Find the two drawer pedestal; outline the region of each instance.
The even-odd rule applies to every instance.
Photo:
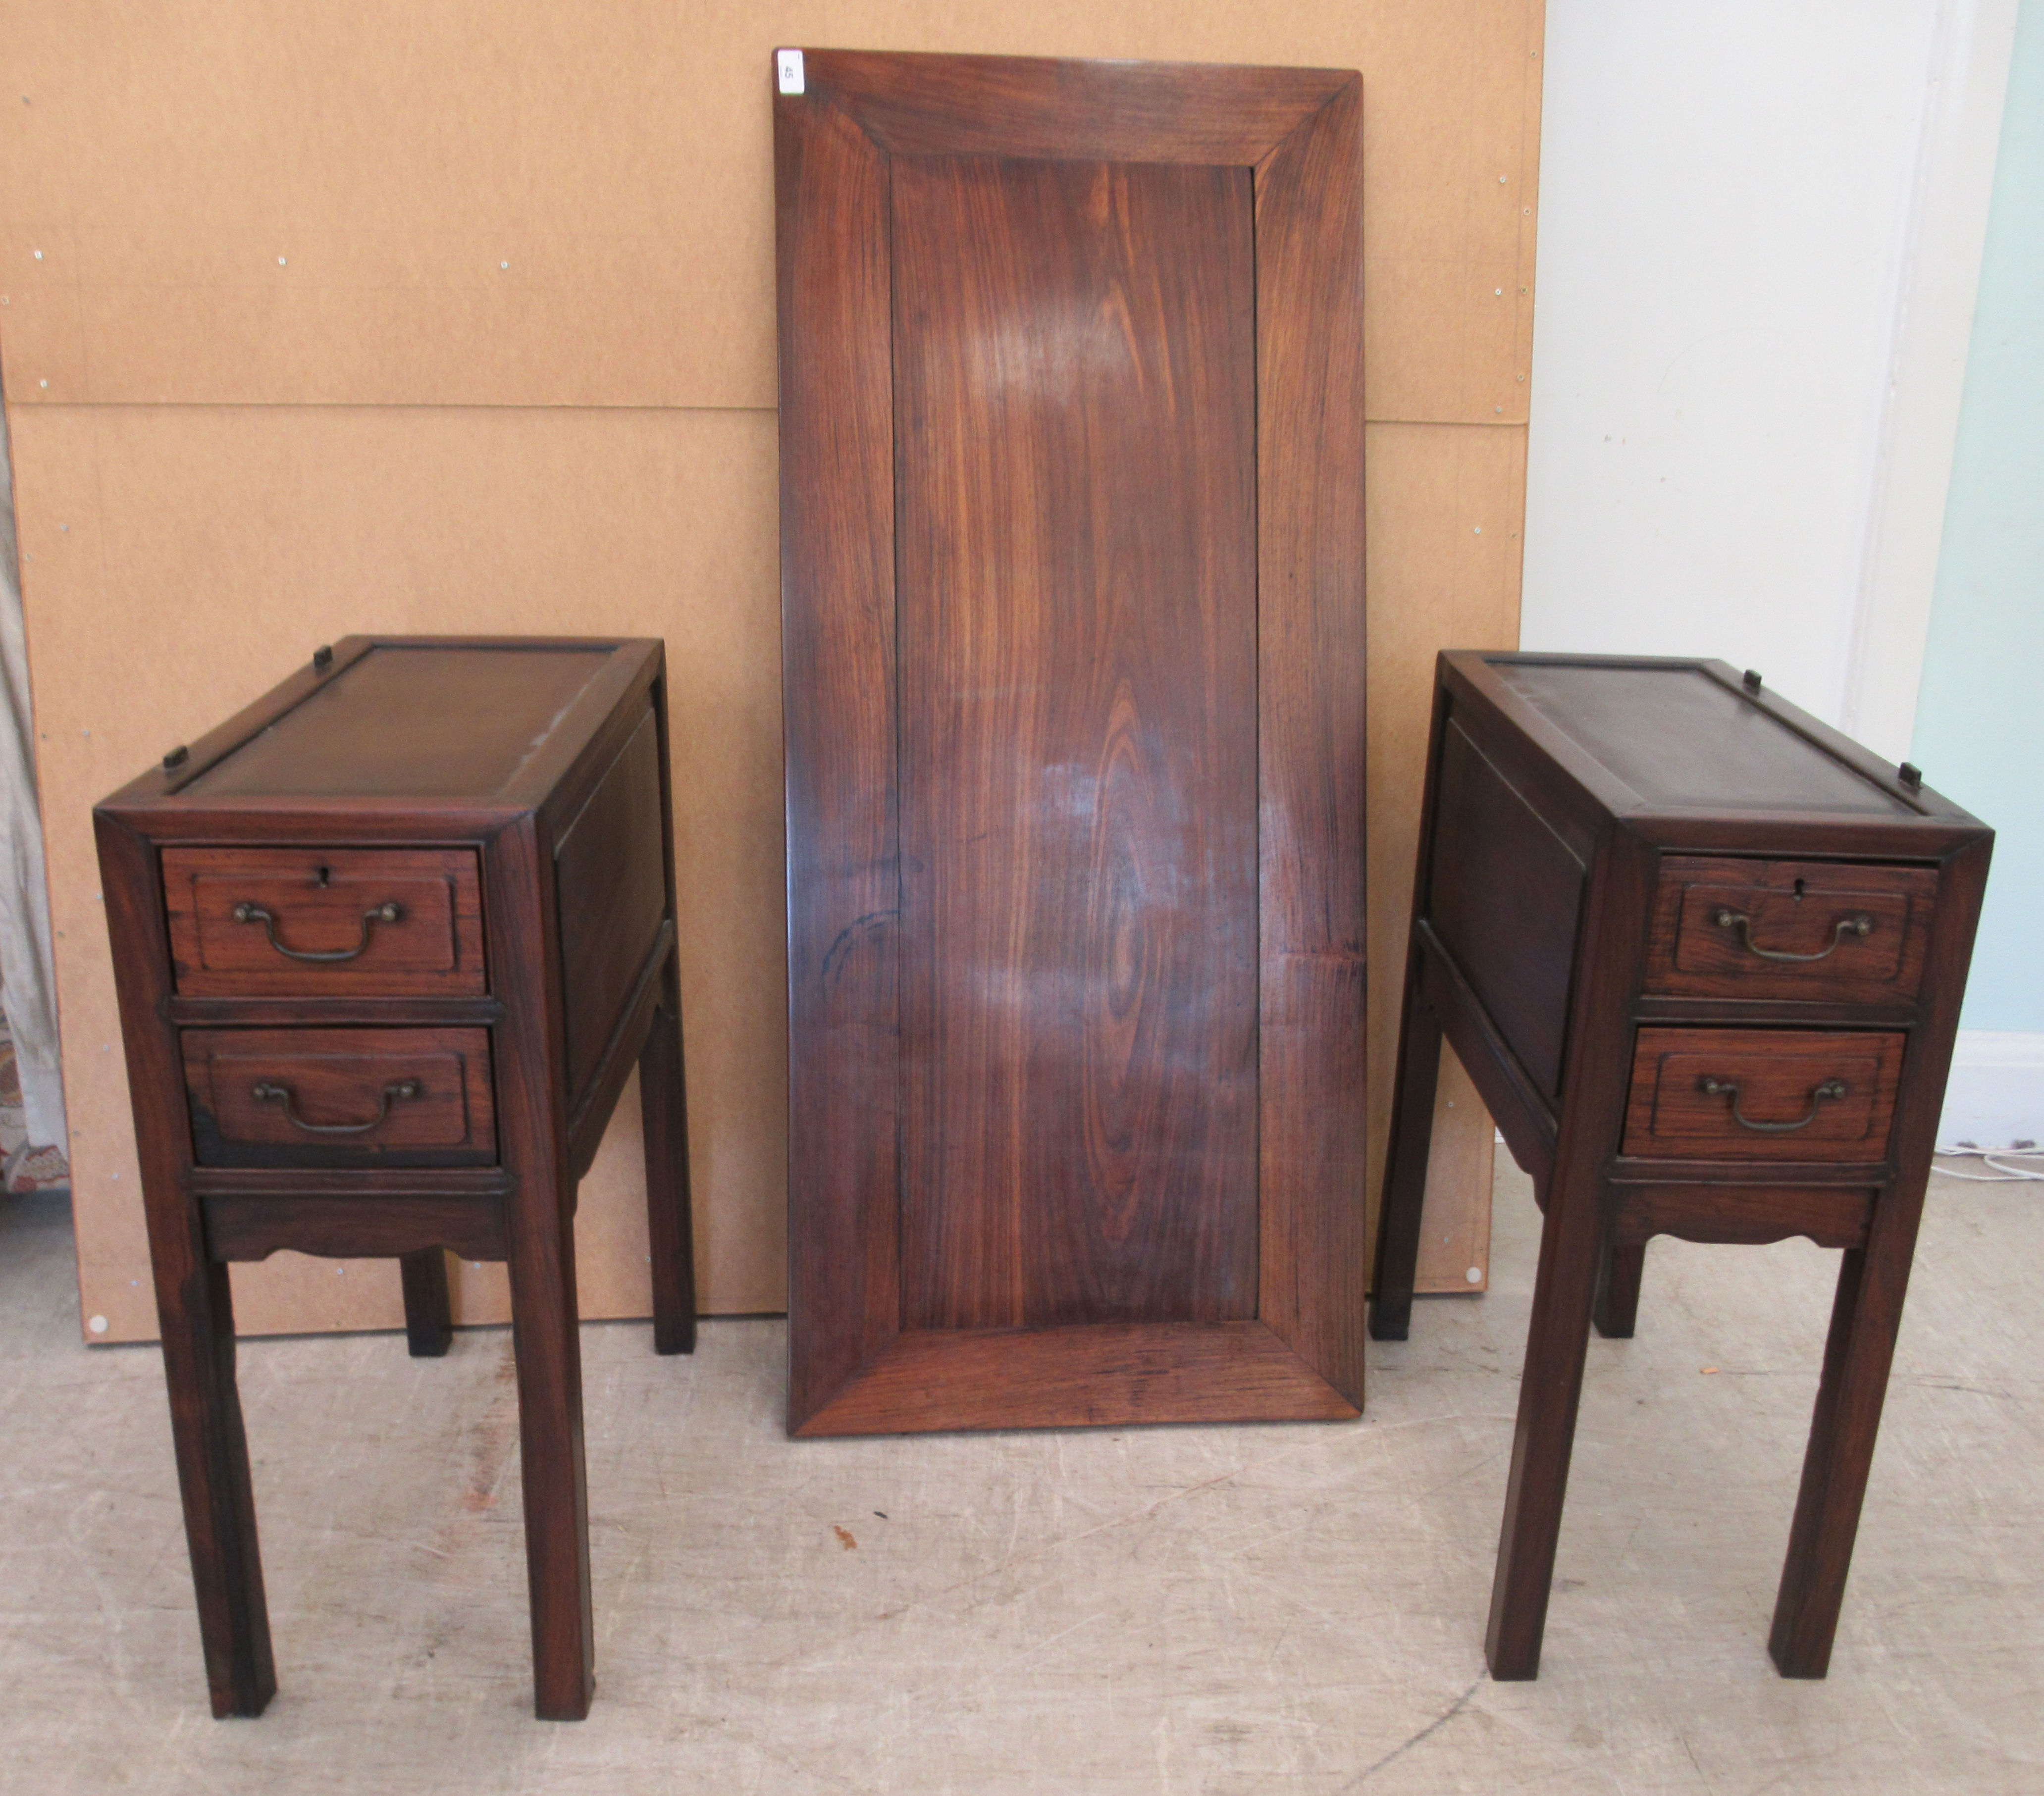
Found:
[[[594,1663],[574,1257],[574,1195],[630,1071],[641,1071],[657,1349],[690,1351],[694,1324],[662,646],[653,640],[354,639],[340,643],[244,712],[105,801],[95,813],[189,1541],[214,1713],[259,1713],[275,1686],[235,1367],[229,1263],[277,1252],[398,1258],[411,1351],[444,1353],[451,1337],[446,1253],[510,1264],[538,1713],[566,1719],[586,1712]]]
[[[1440,659],[1371,1328],[1378,1339],[1404,1338],[1409,1322],[1440,1039],[1452,1041],[1518,1162],[1531,1173],[1545,1219],[1487,1647],[1497,1678],[1536,1675],[1589,1326],[1619,1337],[1634,1332],[1646,1242],[1657,1234],[1708,1242],[1762,1243],[1800,1234],[1845,1252],[1822,1383],[1770,1645],[1785,1675],[1821,1677],[1827,1667],[1917,1230],[1992,839],[1977,820],[1720,662],[1450,653]]]

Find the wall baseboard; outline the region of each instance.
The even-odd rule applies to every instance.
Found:
[[[2018,1142],[2044,1142],[2044,1033],[1961,1030],[1958,1034],[1938,1138],[1941,1147],[1965,1142],[1982,1148],[2008,1148]]]

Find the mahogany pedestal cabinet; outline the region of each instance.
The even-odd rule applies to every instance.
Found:
[[[1721,662],[1458,652],[1439,658],[1372,1331],[1381,1340],[1408,1334],[1439,1044],[1444,1033],[1474,1080],[1516,1160],[1531,1172],[1545,1215],[1486,1649],[1496,1678],[1536,1675],[1589,1328],[1631,1335],[1646,1241],[1658,1233],[1703,1242],[1762,1243],[1801,1234],[1844,1253],[1815,1410],[1769,1644],[1784,1675],[1821,1678],[1827,1669],[1911,1264],[1992,837],[1987,827],[1923,786],[1915,768],[1888,765]]]
[[[634,1063],[641,1069],[657,1352],[692,1351],[694,1327],[663,647],[657,640],[359,638],[344,639],[249,708],[103,802],[95,812],[186,1526],[214,1714],[259,1714],[275,1687],[236,1364],[228,1263],[290,1249],[325,1256],[398,1257],[411,1353],[444,1353],[451,1336],[445,1253],[509,1262],[538,1714],[580,1718],[593,1692],[593,1640],[573,1230],[576,1191]]]

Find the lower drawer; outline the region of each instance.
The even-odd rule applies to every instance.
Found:
[[[1878,1163],[1885,1157],[1906,1038],[1901,1033],[1643,1027],[1638,1032],[1622,1149],[1629,1157]]]
[[[494,1164],[497,1152],[488,1031],[483,1028],[186,1030],[182,1042],[196,1161],[202,1165],[257,1167],[462,1166]]]

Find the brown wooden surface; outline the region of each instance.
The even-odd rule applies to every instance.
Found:
[[[1785,1676],[1815,1678],[1827,1675],[1873,1458],[1909,1276],[1991,850],[1992,837],[1979,827],[1944,863],[1937,912],[1920,991],[1921,1021],[1915,1030],[1890,1151],[1900,1173],[1874,1205],[1865,1247],[1843,1254],[1808,1448],[1769,1640],[1769,1655]]]
[[[622,1003],[613,1009],[609,1035],[593,1070],[571,1099],[569,1111],[570,1165],[571,1175],[578,1180],[588,1172],[601,1149],[609,1119],[634,1070],[636,1057],[660,1004],[674,948],[674,930],[671,921],[663,921]]]
[[[638,722],[590,796],[562,831],[555,843],[555,856],[566,1015],[567,1065],[570,1092],[578,1095],[595,1067],[667,912],[657,731],[650,708]]]
[[[891,704],[897,647],[892,473],[894,457],[888,167],[876,145],[838,108],[822,105],[775,109],[781,330],[780,530],[787,858],[788,1249],[791,1416],[813,1414],[899,1326],[896,1142],[900,1070],[898,834]]]
[[[1822,1248],[1846,1248],[1864,1245],[1873,1198],[1872,1191],[1846,1186],[1658,1185],[1613,1185],[1611,1238],[1623,1246],[1641,1246],[1659,1233],[1700,1241],[1763,1244],[1805,1235]]]
[[[1567,1059],[1561,1081],[1566,1093],[1547,1178],[1534,1306],[1522,1372],[1513,1447],[1485,1639],[1485,1656],[1494,1678],[1510,1681],[1537,1675],[1606,1222],[1604,1170],[1616,1149],[1628,1065],[1614,1045],[1623,1042],[1639,971],[1633,919],[1644,912],[1652,887],[1654,855],[1637,840],[1616,835],[1592,865],[1582,938],[1600,951],[1586,954],[1570,988]]]
[[[500,1259],[509,1257],[501,1195],[466,1193],[399,1195],[359,1191],[344,1193],[206,1192],[200,1198],[209,1251],[222,1261],[259,1261],[281,1250],[405,1259],[424,1253],[451,1251],[466,1258]]]
[[[486,987],[476,858],[472,850],[334,850],[324,853],[285,849],[179,847],[165,850],[163,873],[178,992],[183,996],[221,996],[481,992]],[[301,953],[353,954],[343,961],[296,961],[271,942],[271,934],[283,949]],[[246,904],[268,911],[272,921],[236,919],[236,907]],[[398,919],[365,921],[367,914],[394,903],[401,908]]]
[[[1439,785],[1431,860],[1421,899],[1426,915],[1501,1034],[1550,1103],[1559,1094],[1569,988],[1588,876],[1585,862],[1485,757],[1458,722],[1449,721],[1441,739]]]
[[[663,1000],[648,1027],[640,1057],[644,1109],[644,1153],[652,1280],[655,1351],[664,1355],[694,1352],[697,1315],[690,1216],[691,1202],[680,1007],[670,957],[663,984]]]
[[[686,1350],[694,1337],[670,825],[664,815],[665,684],[659,643],[346,639],[223,725],[118,791],[97,809],[156,1282],[215,1713],[258,1713],[274,1688],[232,1364],[228,1262],[285,1250],[398,1258],[411,1351],[430,1357],[447,1351],[454,1322],[446,1251],[509,1260],[522,1443],[536,1710],[552,1719],[586,1713],[594,1662],[574,1290],[575,1177],[571,1017],[594,1046],[574,1124],[593,1142],[639,1058],[653,1116],[647,1170],[662,1352]],[[399,873],[414,915],[444,962],[490,970],[490,995],[382,966],[363,988],[321,984],[317,962],[279,985],[259,961],[251,988],[170,996],[175,931],[204,942],[245,876],[271,881],[291,945],[342,927],[366,881]],[[396,698],[423,703],[418,669],[436,669],[440,709],[409,730],[418,760],[389,775]],[[358,890],[321,915],[340,865]],[[473,773],[482,789],[440,789],[449,771]],[[523,714],[505,756],[505,716]]]
[[[1301,85],[1317,102],[1257,167],[1258,617],[1260,985],[1258,1031],[1260,1255],[1258,1317],[1358,1409],[1363,1398],[1363,1297],[1367,1267],[1366,792],[1362,86],[1351,75],[1323,101],[1310,77]]]
[[[1256,572],[1253,233],[1248,168],[927,157],[893,163],[902,942],[901,1303],[905,1328],[979,1329],[1093,1321],[1208,1321],[1254,1314],[1256,1275]]]
[[[453,1334],[447,1250],[436,1246],[404,1254],[400,1258],[401,1281],[407,1322],[408,1351],[412,1357],[444,1357],[451,1344]]]
[[[859,51],[808,51],[805,72],[810,89],[841,105],[882,150],[894,158],[974,156],[1140,164],[1175,163],[1246,167],[1258,163],[1298,125],[1301,114],[1330,100],[1347,78],[1338,71],[1223,67],[1191,63],[1119,63],[1039,58],[983,56],[937,58]]]
[[[609,657],[600,648],[448,647],[378,646],[190,785],[194,794],[220,803],[254,796],[317,795],[491,798],[506,790]]]
[[[1900,822],[1914,814],[1906,800],[1862,776],[1808,734],[1784,727],[1731,681],[1701,664],[1637,662],[1601,668],[1557,658],[1499,665],[1497,677],[1509,689],[1596,760],[1614,780],[1648,805],[1758,813],[1847,815]]]
[[[1767,1242],[1797,1234],[1845,1250],[1831,1335],[1769,1648],[1784,1675],[1822,1677],[1827,1667],[1913,1249],[1991,836],[1975,819],[1770,693],[1751,691],[1723,664],[1449,653],[1441,657],[1413,923],[1406,1027],[1373,1330],[1396,1338],[1407,1332],[1427,1142],[1414,1122],[1430,1106],[1439,1032],[1460,1047],[1546,1212],[1485,1652],[1500,1680],[1537,1675],[1589,1326],[1622,1338],[1635,1330],[1647,1240],[1660,1232],[1712,1242]],[[1797,963],[1728,961],[1715,943],[1683,961],[1695,908],[1735,893],[1781,951],[1818,953],[1848,904],[1873,918],[1865,957]],[[1570,881],[1520,880],[1508,907],[1459,887],[1508,877],[1481,849],[1497,816],[1531,842],[1544,831],[1590,867],[1586,907]],[[1528,942],[1573,943],[1559,969],[1539,954],[1486,967],[1480,987],[1461,959],[1484,965],[1482,931],[1455,915],[1501,922]],[[1847,1091],[1801,1127],[1777,1132],[1741,1125],[1727,1092],[1704,1092],[1704,1077],[1735,1084],[1746,1122],[1798,1122],[1820,1084],[1839,1077]],[[1566,1044],[1551,1107],[1520,1044]]]
[[[1913,1001],[1920,975],[1938,877],[1932,868],[1672,856],[1666,859],[1652,921],[1647,988],[1674,996],[1808,999],[1857,1004]],[[1743,932],[1716,920],[1726,911],[1747,919]],[[1818,957],[1800,962],[1768,959],[1767,952]],[[1864,934],[1838,929],[1863,918],[1872,926]]]
[[[145,836],[103,812],[93,818],[106,897],[106,928],[117,948],[121,1038],[133,1096],[175,1451],[211,1711],[215,1717],[260,1714],[277,1687],[262,1571],[245,1429],[237,1391],[233,1299],[225,1264],[210,1253],[199,1207],[179,1200],[190,1154],[176,1035],[160,1023],[160,1007],[168,995],[170,957],[158,856]]]
[[[1884,1160],[1904,1056],[1904,1035],[1854,1032],[1646,1028],[1638,1032],[1621,1151],[1628,1155],[1669,1158],[1788,1161],[1833,1160],[1878,1162]],[[1704,1077],[1739,1086],[1736,1116],[1732,1099],[1701,1089]],[[1834,1079],[1844,1081],[1845,1096],[1829,1101],[1814,1096],[1817,1088]],[[1785,1133],[1765,1133],[1740,1123],[1739,1115],[1756,1124],[1807,1124]]]
[[[1357,84],[1320,72],[1082,69],[813,53],[807,94],[781,98],[785,675],[790,729],[792,1426],[817,1433],[964,1413],[999,1419],[986,1329],[1258,1319],[1350,1409],[1359,1400],[1364,1155],[1360,224]],[[920,1334],[916,1376],[959,1385],[914,1403],[876,1370],[901,1329]],[[1228,94],[1261,136],[1218,167],[1197,123]],[[1212,1414],[1240,1413],[1216,1370]],[[1065,1420],[1107,1418],[1073,1398]],[[1074,107],[1107,136],[1067,129]]]
[[[182,1042],[195,1155],[202,1165],[326,1165],[383,1162],[397,1165],[490,1164],[496,1159],[495,1122],[488,1033],[485,1030],[414,1027],[405,1029],[186,1030]],[[289,1103],[257,1097],[258,1084],[289,1092]],[[344,1135],[320,1135],[314,1129],[375,1126]],[[386,1095],[407,1083],[418,1088],[412,1096]]]
[[[1212,1323],[1101,1323],[1037,1329],[902,1332],[893,1338],[828,1413],[828,1432],[853,1434],[938,1430],[1105,1426],[1221,1421],[1352,1419],[1355,1408],[1265,1324],[1251,1321]]]

